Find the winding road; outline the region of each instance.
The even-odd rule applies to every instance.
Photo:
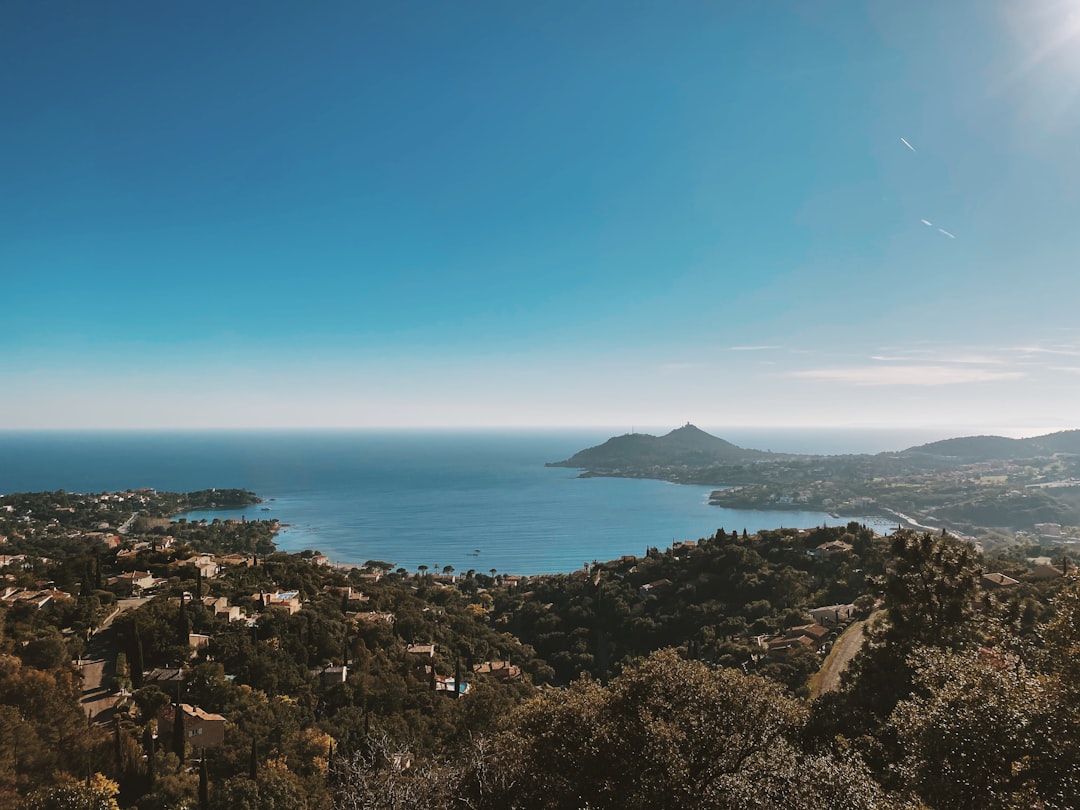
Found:
[[[83,680],[82,696],[80,702],[90,719],[99,723],[108,723],[119,694],[113,687],[116,657],[118,650],[117,638],[112,623],[117,615],[148,602],[150,597],[119,599],[116,609],[106,618],[87,644],[84,656],[79,662],[79,670]]]

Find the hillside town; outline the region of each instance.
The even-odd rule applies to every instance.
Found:
[[[991,629],[1006,622],[1018,639],[1038,637],[1061,599],[1077,592],[1070,547],[1057,526],[1041,526],[1041,538],[990,558],[970,540],[901,531],[888,539],[854,523],[810,530],[726,531],[558,575],[525,576],[421,567],[415,573],[383,561],[341,566],[315,550],[286,555],[272,548],[277,522],[239,519],[186,521],[168,514],[193,498],[143,490],[103,494],[39,493],[1,496],[3,647],[0,657],[0,702],[20,710],[0,731],[21,752],[0,769],[0,794],[11,807],[94,772],[119,807],[158,808],[242,806],[325,807],[361,790],[383,794],[383,807],[395,806],[393,796],[468,792],[466,759],[504,780],[476,796],[477,806],[493,806],[513,794],[501,793],[527,776],[492,744],[540,745],[526,718],[634,677],[666,678],[685,666],[691,680],[712,672],[769,683],[774,705],[810,708],[840,703],[856,711],[869,687],[866,661],[913,639],[971,649],[978,667],[1022,660],[1012,641]],[[909,590],[928,567],[951,566],[942,593]],[[903,802],[894,785],[868,770],[865,785],[877,802]],[[546,806],[533,797],[510,806]],[[938,617],[937,599],[952,606]],[[27,688],[42,696],[27,703]]]

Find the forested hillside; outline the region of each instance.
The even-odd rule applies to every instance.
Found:
[[[6,595],[0,602],[0,740],[0,804],[28,808],[446,808],[688,807],[693,808],[987,808],[1076,806],[1080,752],[1080,590],[1063,546],[1034,545],[993,560],[954,538],[901,531],[884,538],[855,523],[809,531],[726,532],[559,575],[527,578],[451,571],[413,573],[376,561],[347,571],[326,565],[320,554],[253,553],[274,531],[262,522],[136,523],[126,538],[98,530],[102,513],[123,519],[140,497],[149,515],[172,498],[126,493],[116,509],[112,498],[14,497],[0,516],[13,555],[5,557]],[[832,659],[837,647],[854,654],[846,668]],[[822,686],[823,661],[840,685]]]

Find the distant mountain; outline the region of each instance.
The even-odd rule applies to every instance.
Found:
[[[1053,453],[1080,454],[1080,430],[1068,430],[1023,440],[1031,445]]]
[[[918,455],[969,461],[983,461],[1032,458],[1049,456],[1057,453],[1080,454],[1080,430],[1071,430],[1023,439],[1014,439],[997,436],[975,436],[943,440],[907,449],[901,455]]]
[[[548,467],[566,467],[586,470],[594,474],[631,474],[685,482],[683,477],[672,478],[670,471],[660,472],[654,468],[684,467],[701,469],[714,466],[764,461],[798,463],[814,459],[826,460],[830,457],[775,453],[740,447],[688,424],[663,436],[635,433],[614,437],[599,445],[578,452],[566,460],[547,463]],[[947,439],[878,456],[906,458],[922,467],[943,468],[985,461],[1043,458],[1059,453],[1080,455],[1080,430],[1071,430],[1024,439],[1014,439],[998,436],[973,436]],[[870,460],[871,456],[849,456],[840,458]]]
[[[692,425],[688,424],[661,437],[636,433],[613,437],[600,445],[580,451],[565,461],[548,463],[549,467],[568,467],[599,471],[633,468],[638,469],[655,466],[708,466],[712,464],[751,461],[767,458],[777,458],[774,454],[739,447],[727,441],[711,435]]]

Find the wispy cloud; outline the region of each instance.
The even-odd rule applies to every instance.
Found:
[[[782,349],[783,347],[776,345],[741,345],[737,346],[733,346],[729,347],[729,350],[734,351],[753,351],[776,350]]]
[[[1050,346],[1031,345],[1025,346],[1009,347],[1008,351],[1030,356],[1041,355],[1076,356],[1080,356],[1080,348],[1071,346]]]
[[[967,367],[945,364],[896,365],[881,364],[811,369],[793,372],[790,376],[802,379],[808,379],[859,386],[919,386],[928,387],[1021,379],[1025,376],[1022,371]]]
[[[881,354],[873,355],[870,359],[879,362],[891,362],[909,363],[913,360],[924,362],[928,360],[936,364],[957,365],[1002,365],[1006,363],[1006,359],[1001,357],[982,354],[961,354],[943,355],[927,350],[915,350],[911,351],[899,351],[894,354]]]

